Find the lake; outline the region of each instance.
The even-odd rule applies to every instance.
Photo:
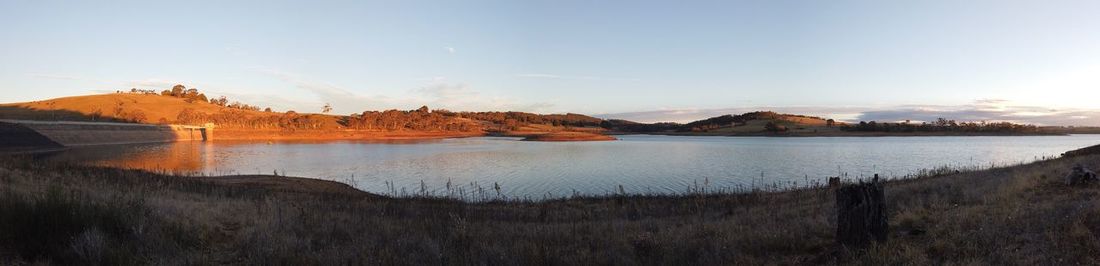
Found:
[[[392,142],[342,141],[312,142],[242,142],[226,141],[83,147],[52,155],[47,159],[101,165],[211,175],[251,174],[274,174],[325,179],[347,183],[365,191],[383,194],[407,194],[426,193],[467,198],[479,198],[501,196],[537,199],[562,197],[576,194],[595,195],[620,193],[677,194],[705,187],[710,191],[799,186],[824,181],[827,176],[843,176],[848,179],[865,178],[876,173],[894,178],[918,173],[922,170],[941,167],[966,168],[1022,163],[1058,155],[1069,150],[1100,144],[1100,135],[981,137],[703,137],[628,135],[611,142],[525,142],[517,138],[489,137]]]

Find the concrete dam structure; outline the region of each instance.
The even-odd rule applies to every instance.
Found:
[[[207,141],[213,139],[213,126],[161,125],[101,122],[32,121],[23,120],[0,120],[0,138],[6,139],[0,142],[0,146],[15,147],[32,145],[36,146],[47,145],[59,145],[65,147],[97,145],[151,143],[182,141]]]

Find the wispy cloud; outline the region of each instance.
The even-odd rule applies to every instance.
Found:
[[[86,79],[74,76],[64,75],[51,74],[47,74],[29,73],[31,74],[27,74],[27,76],[38,78],[47,79],[68,80],[84,80]]]
[[[516,77],[525,78],[546,79],[569,80],[595,80],[618,81],[640,81],[640,79],[630,78],[611,77],[591,76],[574,76],[562,75],[539,73],[527,73],[523,74],[517,74]]]
[[[166,89],[170,88],[177,84],[185,84],[187,83],[175,80],[157,78],[150,78],[146,79],[127,81],[122,84],[127,87],[143,88]]]
[[[332,83],[310,79],[302,75],[271,69],[256,69],[262,73],[267,74],[287,83],[292,84],[295,88],[307,91],[315,95],[320,101],[319,105],[327,103],[332,105],[336,113],[344,113],[359,112],[371,107],[388,106],[395,100],[389,97],[378,95],[364,95],[356,93]],[[307,112],[313,112],[309,108],[300,110]]]
[[[84,82],[106,84],[115,83],[115,82],[107,80],[96,79],[83,77],[74,75],[57,74],[37,73],[28,73],[27,76],[37,78],[43,79],[60,80],[75,81]]]
[[[444,78],[441,77],[431,80],[427,85],[413,90],[417,101],[439,108],[449,109],[453,111],[481,111],[494,110],[501,111],[505,110],[512,111],[518,111],[535,112],[544,111],[554,106],[548,103],[524,103],[515,99],[507,97],[486,95],[472,88],[468,84],[462,83],[450,83]]]
[[[387,95],[366,95],[357,93],[355,89],[347,88],[327,82],[310,79],[303,75],[269,69],[256,69],[261,72],[291,84],[296,88],[310,92],[318,97],[321,103],[331,103],[337,113],[346,113],[361,112],[365,110],[400,109],[413,109],[422,105],[426,105],[434,109],[448,109],[454,111],[511,110],[520,111],[542,111],[554,106],[546,103],[528,103],[508,97],[485,94],[464,83],[456,82],[450,82],[444,77],[433,77],[424,79],[426,83],[422,86],[410,89],[405,94]],[[307,103],[297,103],[297,105],[304,105]]]
[[[454,47],[443,47],[448,53],[453,54],[457,51],[456,50]]]

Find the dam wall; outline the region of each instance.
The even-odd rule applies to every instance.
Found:
[[[64,147],[64,146],[51,140],[31,129],[19,124],[0,122],[0,153],[7,152],[15,152],[33,150],[56,150]]]
[[[26,128],[53,142],[67,147],[78,146],[120,144],[153,143],[183,141],[204,141],[212,138],[212,128],[205,127],[174,125],[157,125],[99,122],[32,121],[20,120],[0,120],[0,123],[10,124],[6,127],[14,128],[11,133],[18,133],[22,139],[34,139],[24,130],[14,130],[20,128]]]

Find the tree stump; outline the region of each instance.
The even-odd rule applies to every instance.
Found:
[[[885,200],[883,187],[877,176],[869,183],[861,181],[857,184],[846,185],[838,189],[836,193],[837,223],[836,240],[842,245],[849,247],[862,248],[867,246],[873,241],[883,242],[887,239],[888,227],[887,217],[885,211]]]
[[[1097,174],[1080,164],[1076,164],[1072,169],[1071,173],[1066,176],[1066,185],[1078,185],[1091,183],[1097,181]]]

